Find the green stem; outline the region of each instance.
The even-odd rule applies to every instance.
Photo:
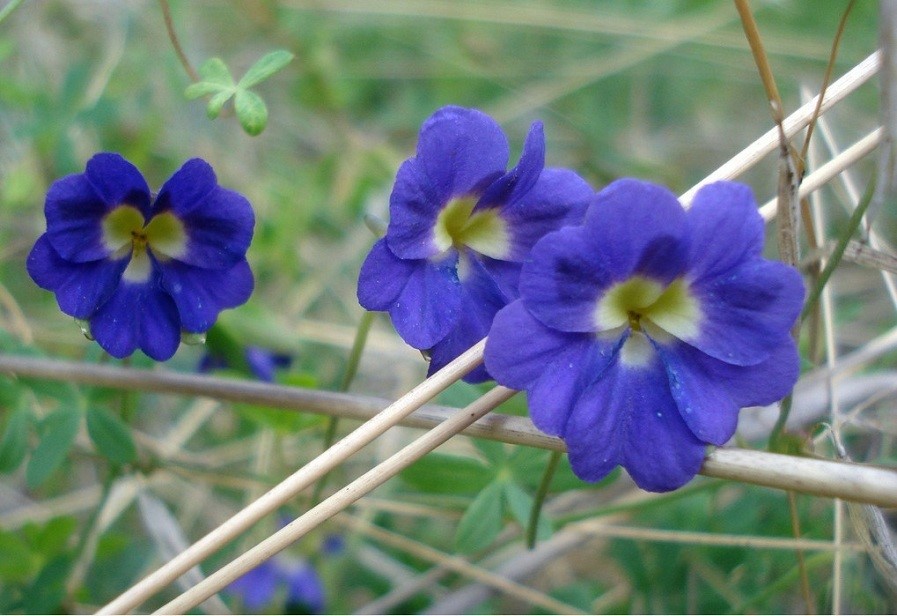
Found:
[[[867,189],[856,209],[852,213],[844,232],[840,237],[816,284],[809,295],[800,316],[800,320],[802,323],[812,311],[819,299],[826,284],[841,260],[853,234],[858,228],[874,194],[875,180],[869,182]]]
[[[337,391],[344,392],[348,391],[357,373],[360,362],[375,316],[374,312],[366,311],[362,316],[359,322],[347,362],[346,368]],[[339,421],[337,417],[333,416],[329,418],[325,433],[323,450],[328,450],[333,444],[336,437]],[[312,503],[318,503],[330,474],[326,473],[316,484],[312,496]]]
[[[540,518],[541,510],[548,492],[562,454],[561,452],[553,451],[543,474],[541,482],[536,493],[530,513],[526,537],[528,549],[533,549],[536,543],[538,524]]]

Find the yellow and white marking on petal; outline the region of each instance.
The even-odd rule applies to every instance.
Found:
[[[635,276],[625,281],[611,286],[598,302],[593,313],[597,331],[606,331],[628,324],[635,331],[641,331],[643,326],[652,325],[681,340],[691,339],[698,334],[701,313],[698,302],[692,294],[687,281],[681,278],[674,280],[664,288],[660,283],[641,276]]]
[[[123,279],[132,282],[144,282],[149,279],[152,269],[152,263],[147,250],[151,249],[158,258],[176,258],[183,255],[187,248],[187,236],[183,224],[175,215],[169,212],[164,212],[154,216],[145,226],[143,214],[135,207],[128,205],[120,205],[108,213],[102,220],[102,240],[106,248],[113,254],[113,258],[125,258],[130,251],[131,259],[123,274]]]
[[[510,251],[510,240],[507,224],[498,214],[494,207],[473,213],[476,202],[474,196],[451,200],[437,217],[434,229],[434,240],[439,251],[443,252],[452,247],[458,248],[466,246],[483,255],[498,259],[506,258]]]

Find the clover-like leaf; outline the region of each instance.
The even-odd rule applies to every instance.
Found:
[[[184,95],[189,100],[193,100],[208,95],[232,89],[216,83],[207,81],[201,81],[189,85],[185,90]]]
[[[255,136],[261,133],[267,124],[268,112],[267,108],[262,98],[250,90],[238,89],[235,98],[235,108],[237,116],[244,130],[250,135]]]
[[[287,65],[295,57],[293,53],[285,50],[277,50],[268,53],[251,66],[239,81],[237,85],[239,88],[248,89],[266,79]]]
[[[456,548],[463,553],[469,553],[481,550],[489,546],[495,539],[501,530],[503,505],[503,485],[495,480],[482,490],[472,502],[460,520],[456,531],[455,542]]]

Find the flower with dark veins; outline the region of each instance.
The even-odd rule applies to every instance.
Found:
[[[722,445],[733,435],[741,407],[774,403],[790,391],[799,373],[799,358],[790,332],[805,296],[801,277],[793,267],[761,257],[765,229],[748,186],[722,181],[701,188],[687,213],[669,190],[646,182],[624,179],[614,182],[596,195],[582,225],[549,233],[536,244],[520,275],[520,299],[498,312],[486,345],[485,364],[498,383],[526,391],[531,416],[537,428],[565,439],[574,472],[584,480],[597,481],[621,464],[641,488],[654,491],[672,490],[688,482],[699,471],[707,445]]]
[[[440,109],[422,124],[416,155],[402,164],[390,198],[390,220],[386,235],[375,244],[361,268],[357,299],[366,310],[388,311],[398,333],[411,346],[429,352],[431,375],[487,335],[495,313],[518,296],[517,282],[522,264],[533,245],[547,232],[581,221],[592,191],[584,180],[568,169],[544,168],[544,137],[541,122],[532,124],[518,165],[508,172],[509,145],[498,123],[480,111],[452,106]],[[482,366],[465,378],[474,383],[491,378]]]
[[[37,241],[27,260],[27,271],[38,285],[55,293],[61,312],[89,323],[90,334],[112,357],[124,358],[139,348],[154,360],[168,360],[178,348],[182,333],[201,334],[212,326],[221,310],[244,304],[253,290],[253,277],[245,256],[253,234],[254,215],[250,204],[241,194],[219,187],[213,170],[203,159],[190,159],[164,184],[155,199],[139,170],[116,153],[98,153],[88,162],[85,173],[67,176],[53,183],[44,202],[48,229]]]

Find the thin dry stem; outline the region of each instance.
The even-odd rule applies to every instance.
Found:
[[[202,582],[165,605],[154,613],[165,614],[184,613],[245,573],[284,549],[328,519],[386,481],[401,470],[431,451],[500,404],[515,395],[515,391],[498,386],[481,397],[464,409],[460,410],[451,418],[433,429],[407,446],[304,514],[282,529],[209,576]],[[337,442],[329,452],[340,446]]]
[[[99,614],[121,613],[132,610],[193,566],[212,554],[263,517],[272,512],[383,433],[402,419],[481,363],[485,340],[483,340],[353,432],[242,510],[155,572],[124,593],[101,610]]]

